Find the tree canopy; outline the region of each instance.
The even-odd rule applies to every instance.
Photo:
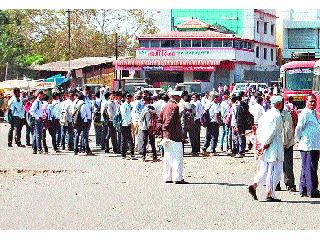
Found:
[[[62,60],[68,60],[69,55],[68,20],[68,15],[67,10],[49,10],[31,9],[29,10],[0,10],[0,80],[3,80],[6,63],[8,62],[9,66],[9,73],[14,76],[19,75],[29,75],[28,67],[30,65]],[[134,51],[137,44],[135,36],[144,33],[154,33],[160,30],[156,26],[153,16],[155,11],[151,10],[131,9],[79,9],[70,11],[71,51],[71,59],[90,56],[115,56],[115,36],[118,35],[118,50],[119,56],[124,55],[134,55]]]

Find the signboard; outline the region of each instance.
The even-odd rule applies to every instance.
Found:
[[[308,68],[302,68],[300,69],[293,69],[287,70],[287,73],[290,74],[308,74],[312,73],[312,69]]]
[[[295,29],[288,29],[288,48],[291,49],[314,49],[316,46],[316,34],[314,30],[315,29],[306,29],[299,28]]]
[[[149,60],[156,59],[169,59],[173,60],[177,59],[190,60],[205,59],[203,60],[220,59],[227,59],[232,58],[234,54],[232,56],[225,55],[225,54],[230,52],[230,50],[234,53],[234,49],[230,48],[232,49],[225,49],[216,50],[205,49],[201,50],[197,49],[160,49],[140,50],[136,50],[136,58],[139,59],[145,59]]]

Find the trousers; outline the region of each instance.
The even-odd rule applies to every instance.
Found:
[[[284,161],[283,166],[284,178],[284,182],[286,186],[291,187],[295,187],[294,173],[293,170],[293,146],[292,146],[288,148],[284,148]]]
[[[147,148],[148,142],[150,143],[152,151],[153,157],[155,160],[157,157],[157,155],[155,143],[155,136],[148,133],[148,130],[139,130],[138,135],[138,148],[139,154],[140,154],[145,157],[147,152]]]
[[[300,151],[301,155],[302,163],[300,181],[300,191],[301,195],[306,193],[309,197],[311,196],[318,191],[318,178],[317,174],[319,157],[319,150],[315,150],[311,151]]]
[[[122,157],[126,157],[127,147],[128,149],[128,143],[130,146],[130,154],[133,155],[134,155],[134,145],[132,136],[131,131],[131,125],[127,126],[122,126],[121,129],[121,153]]]
[[[34,151],[42,151],[42,140],[43,124],[42,119],[38,119],[40,120],[35,120],[34,126],[32,128],[32,147]]]
[[[216,152],[216,147],[218,142],[219,132],[219,126],[217,122],[210,122],[208,125],[206,133],[206,137],[205,142],[203,148],[205,151],[209,146],[211,142],[211,152],[214,153]]]
[[[254,183],[261,184],[265,178],[266,180],[266,188],[268,193],[271,189],[272,195],[272,197],[275,198],[275,191],[276,187],[280,180],[281,176],[283,172],[283,162],[281,161],[270,162],[262,161],[260,159],[260,165],[258,173],[255,177],[254,179]]]
[[[163,166],[163,180],[166,181],[179,181],[183,180],[183,149],[182,142],[175,142],[171,140],[165,139],[162,141],[162,145],[164,149]]]
[[[12,122],[11,122],[9,131],[8,136],[8,144],[12,144],[13,138],[13,131],[15,131],[15,143],[17,144],[21,144],[21,132],[23,124],[23,120],[16,116],[14,116]]]

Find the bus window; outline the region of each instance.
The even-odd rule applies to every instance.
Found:
[[[287,70],[285,74],[285,80],[286,78],[285,84],[286,89],[290,91],[305,90],[311,90],[313,85],[312,73],[312,69],[310,68],[303,68],[301,69],[295,69]]]

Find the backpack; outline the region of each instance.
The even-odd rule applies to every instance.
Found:
[[[149,111],[150,115],[150,119],[149,123],[148,132],[150,135],[158,135],[158,130],[157,123],[158,117],[155,110],[151,110]]]
[[[192,110],[193,109],[189,109],[185,108],[182,113],[183,120],[184,124],[184,127],[189,130],[191,130],[194,126],[195,125],[194,114]]]
[[[288,111],[290,112],[293,124],[294,127],[296,127],[298,122],[298,114],[296,110],[295,109],[292,109]]]
[[[113,125],[117,131],[120,131],[121,130],[122,122],[122,117],[121,113],[120,108],[119,108],[115,115],[113,119]]]
[[[231,108],[228,108],[227,113],[225,115],[223,119],[223,123],[227,126],[231,126],[231,122],[232,116]]]
[[[208,127],[209,121],[210,123],[210,118],[209,109],[208,109],[204,111],[200,119],[200,122],[203,127]]]
[[[241,101],[240,104],[240,119],[242,119],[243,127],[244,125],[244,130],[251,130],[254,124],[254,117],[249,111],[249,107],[247,103],[243,101]]]
[[[67,122],[68,118],[67,109],[61,109],[60,118],[60,123],[61,125],[65,125]]]
[[[101,124],[101,108],[100,110],[101,105],[100,107],[96,104],[95,104],[97,111],[95,111],[93,119],[95,124]]]
[[[75,110],[72,116],[72,122],[74,127],[80,126],[82,124],[82,120],[80,111],[81,107],[85,104],[83,102],[82,105],[81,103],[79,107],[76,107],[75,105]]]

